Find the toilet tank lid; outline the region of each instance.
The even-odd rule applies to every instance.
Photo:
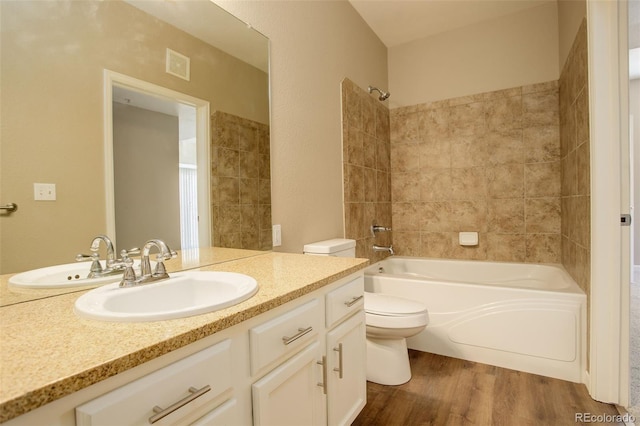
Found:
[[[303,249],[305,253],[312,253],[327,254],[334,253],[353,248],[356,244],[356,241],[351,239],[338,239],[331,239],[308,244],[304,245],[304,249]]]
[[[364,308],[367,313],[369,313],[386,316],[399,316],[413,314],[423,313],[427,311],[426,306],[419,302],[382,293],[377,293],[365,292]]]

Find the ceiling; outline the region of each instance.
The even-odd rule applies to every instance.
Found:
[[[518,12],[550,2],[556,3],[556,0],[409,0],[348,0],[387,47],[391,47],[483,21],[492,19]]]

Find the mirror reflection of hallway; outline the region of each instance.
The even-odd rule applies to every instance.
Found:
[[[112,99],[114,208],[115,212],[115,235],[118,249],[127,249],[139,246],[151,238],[163,239],[174,250],[198,247],[198,198],[196,132],[196,111],[194,107],[170,100],[162,99],[113,85]]]

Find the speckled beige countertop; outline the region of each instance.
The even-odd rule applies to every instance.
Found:
[[[263,251],[247,250],[230,248],[212,247],[178,251],[178,257],[165,262],[165,266],[168,272],[173,272],[197,268],[264,254],[267,252]],[[16,274],[0,275],[0,307],[28,301],[86,290],[95,286],[88,286],[46,289],[40,289],[20,288],[10,287],[8,283],[10,277]],[[89,273],[90,263],[86,262],[87,273]]]
[[[113,323],[81,319],[73,313],[74,302],[84,292],[76,292],[7,306],[0,308],[0,422],[6,421],[129,369],[272,309],[364,268],[369,262],[365,259],[326,257],[279,253],[268,253],[200,268],[204,270],[239,272],[255,277],[259,285],[259,292],[247,301],[219,311],[187,318],[164,321],[137,323]]]

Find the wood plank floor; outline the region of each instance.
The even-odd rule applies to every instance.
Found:
[[[353,426],[364,425],[520,425],[548,425],[605,424],[601,422],[576,422],[576,413],[589,413],[593,416],[609,415],[618,416],[615,406],[597,402],[591,399],[584,385],[433,354],[410,350],[409,354],[413,376],[412,380],[401,386],[384,386],[367,382],[367,405],[354,422]],[[625,424],[613,422],[609,420],[606,424]]]

